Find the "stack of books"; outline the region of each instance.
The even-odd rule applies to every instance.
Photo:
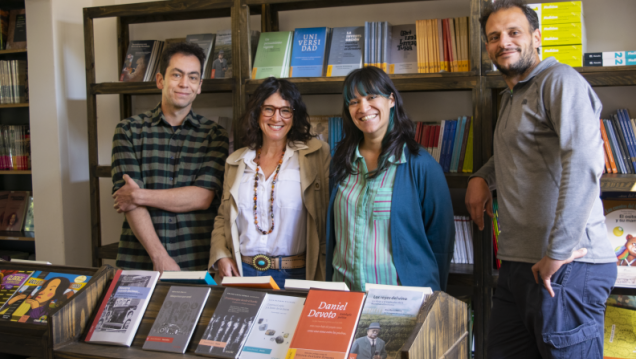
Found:
[[[416,20],[416,27],[418,70],[419,73],[435,73],[444,71],[449,72],[468,72],[470,68],[468,38],[469,40],[468,17],[461,17],[460,18]]]
[[[0,170],[27,170],[31,168],[30,153],[30,135],[28,126],[23,126],[11,125],[9,126],[0,126]]]
[[[441,121],[441,124],[435,123],[428,123],[418,122],[416,126],[415,136],[415,140],[426,149],[441,166],[445,173],[471,173],[473,170],[473,132],[472,117],[464,116],[454,120],[447,120]]]
[[[629,112],[625,109],[619,109],[616,114],[611,115],[609,119],[600,119],[601,133],[604,142],[605,164],[605,171],[609,173],[632,174],[636,173],[636,121],[630,118]]]
[[[472,222],[469,216],[454,216],[456,236],[455,239],[454,254],[451,263],[462,264],[474,264],[473,243]]]
[[[582,1],[567,1],[566,2],[535,4],[528,5],[537,12],[542,36],[542,47],[540,47],[540,56],[542,60],[548,57],[553,57],[559,62],[575,67],[579,67],[583,66],[583,54],[586,50],[586,38]]]
[[[621,51],[617,52],[604,52],[584,53],[584,66],[588,67],[600,67],[619,66],[623,66],[636,65],[636,51]]]
[[[27,64],[26,60],[12,60],[4,61],[0,61],[0,104],[5,104],[24,103],[28,102],[28,89],[27,68]]]

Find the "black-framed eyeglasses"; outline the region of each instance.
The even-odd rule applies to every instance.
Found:
[[[290,119],[293,115],[293,110],[292,108],[287,106],[279,107],[269,105],[265,105],[261,106],[261,114],[267,117],[273,117],[277,110],[279,111],[281,117],[285,119]]]

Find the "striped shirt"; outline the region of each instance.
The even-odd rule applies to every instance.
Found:
[[[160,103],[155,109],[122,121],[117,125],[113,140],[112,165],[113,193],[124,185],[123,175],[128,174],[141,188],[155,190],[195,186],[215,191],[214,199],[209,209],[182,213],[175,213],[156,208],[148,208],[157,236],[169,254],[183,270],[206,270],[208,265],[211,233],[221,196],[224,171],[224,164],[228,154],[228,138],[226,130],[214,122],[190,111],[181,125],[175,129],[164,119]],[[153,264],[147,252],[135,236],[125,218],[119,244],[116,266],[121,268],[152,270]]]
[[[363,158],[357,148],[353,164],[356,169],[357,174],[351,174],[340,183],[334,202],[334,213],[336,241],[333,263],[334,270],[333,281],[344,281],[351,290],[364,291],[366,283],[398,285],[397,271],[393,262],[390,233],[390,216],[393,188],[397,166],[407,161],[403,152],[399,161],[395,161],[395,157],[391,156],[388,160],[390,164],[384,172],[372,179],[367,178],[368,171],[364,157]]]

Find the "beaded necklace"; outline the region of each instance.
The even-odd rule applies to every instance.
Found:
[[[257,152],[256,165],[257,165],[256,169],[254,187],[254,222],[256,226],[257,230],[263,234],[270,234],[274,229],[274,215],[273,211],[274,195],[275,185],[277,181],[277,177],[282,163],[285,152],[284,150],[282,154],[275,171],[274,176],[272,183],[272,187],[270,205],[271,228],[267,231],[260,228],[258,222],[257,199],[258,177],[259,170],[260,164],[260,159],[261,149],[258,149]]]

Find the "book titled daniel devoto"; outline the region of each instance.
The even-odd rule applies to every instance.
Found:
[[[309,290],[309,292],[293,338],[285,359],[346,359],[349,352],[358,320],[366,294],[361,292],[318,290]]]

